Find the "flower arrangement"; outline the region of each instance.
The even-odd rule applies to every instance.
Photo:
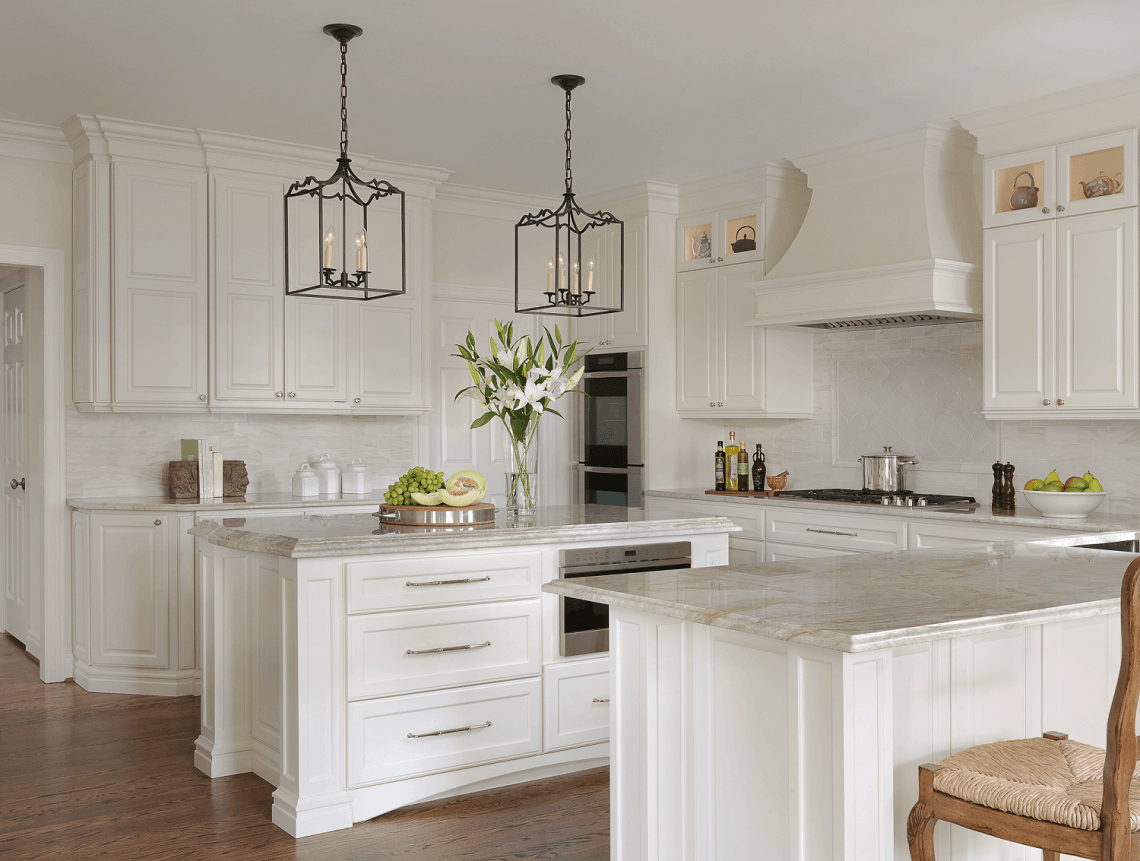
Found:
[[[472,333],[468,333],[465,343],[456,345],[459,352],[454,355],[467,361],[474,384],[457,393],[455,399],[470,397],[482,406],[482,414],[471,423],[472,429],[485,425],[497,416],[507,430],[507,510],[523,514],[532,513],[536,502],[537,432],[538,420],[546,413],[562,416],[551,404],[576,387],[584,370],[571,371],[571,366],[580,358],[577,340],[564,344],[557,325],[553,334],[548,330],[534,342],[524,334],[515,340],[513,324],[495,320],[497,338],[490,338],[490,356],[480,356]]]

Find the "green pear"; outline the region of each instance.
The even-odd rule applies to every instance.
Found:
[[[1085,481],[1090,483],[1095,479],[1091,472],[1086,472],[1082,477]]]
[[[1101,484],[1096,478],[1092,478],[1088,485],[1087,492],[1104,492],[1103,486]]]
[[[1064,489],[1067,491],[1084,491],[1088,486],[1088,481],[1081,477],[1075,476],[1070,476],[1064,484]]]
[[[1060,478],[1056,470],[1052,470],[1044,479],[1044,483],[1047,484],[1054,482],[1061,483]]]
[[[1039,490],[1043,492],[1060,492],[1064,489],[1062,484],[1058,481],[1045,483]]]
[[[1044,482],[1039,479],[1030,479],[1025,485],[1023,489],[1027,491],[1038,491],[1044,486]]]

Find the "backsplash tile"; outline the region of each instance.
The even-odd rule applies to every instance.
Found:
[[[916,455],[922,463],[913,468],[910,485],[919,491],[969,495],[988,505],[993,478],[991,465],[996,459],[1016,465],[1016,486],[1055,468],[1065,476],[1089,470],[1103,480],[1111,494],[1105,505],[1112,514],[1140,519],[1140,422],[1133,420],[1060,421],[986,421],[982,416],[982,324],[973,322],[938,326],[820,334],[815,339],[815,416],[809,420],[749,420],[725,423],[723,436],[731,429],[748,441],[751,452],[759,441],[766,451],[769,475],[790,469],[789,488],[862,487],[862,469],[855,458],[891,444],[895,453]]]
[[[154,496],[165,494],[167,487],[167,463],[180,457],[181,438],[205,438],[226,458],[245,460],[250,479],[249,492],[289,492],[292,476],[298,465],[327,451],[341,468],[353,457],[360,457],[369,467],[376,485],[387,484],[414,463],[417,419],[413,417],[224,415],[216,414],[111,413],[81,414],[72,407],[67,412],[67,492],[69,497],[95,497],[120,494]]]

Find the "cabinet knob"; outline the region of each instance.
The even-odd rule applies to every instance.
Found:
[[[358,398],[354,398],[354,403],[358,404],[361,403],[361,398],[357,397]]]
[[[723,403],[721,402],[717,402],[717,406],[718,408],[723,407]]]
[[[1062,407],[1065,403],[1066,402],[1062,399],[1058,399],[1057,401],[1057,405]]]
[[[1043,214],[1049,214],[1050,210],[1048,207],[1042,207],[1042,210],[1041,210]]]
[[[296,393],[294,392],[290,392],[289,395],[290,398],[294,398],[296,397]]]
[[[204,401],[205,401],[207,396],[204,394],[200,394],[199,396],[199,400]]]
[[[284,396],[284,392],[278,392],[274,395],[278,398],[283,398]]]
[[[1044,399],[1043,401],[1043,405],[1047,406],[1052,404],[1050,399]]]
[[[161,526],[162,524],[162,520],[157,518],[154,522],[155,527],[156,526]]]
[[[1057,211],[1059,212],[1063,212],[1065,208],[1063,205],[1059,204],[1057,207]]]
[[[716,406],[715,402],[710,402],[709,406],[712,408]]]
[[[25,482],[25,478],[22,478],[18,481],[13,478],[10,483],[11,488],[14,490],[18,488],[25,489],[26,491]]]

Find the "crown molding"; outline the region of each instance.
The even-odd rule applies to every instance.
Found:
[[[558,205],[560,199],[445,183],[438,188],[433,205],[433,212],[499,219],[515,223],[525,214],[544,208],[552,208]]]
[[[66,137],[59,127],[17,121],[0,119],[0,156],[70,164],[72,160],[71,153]]]

